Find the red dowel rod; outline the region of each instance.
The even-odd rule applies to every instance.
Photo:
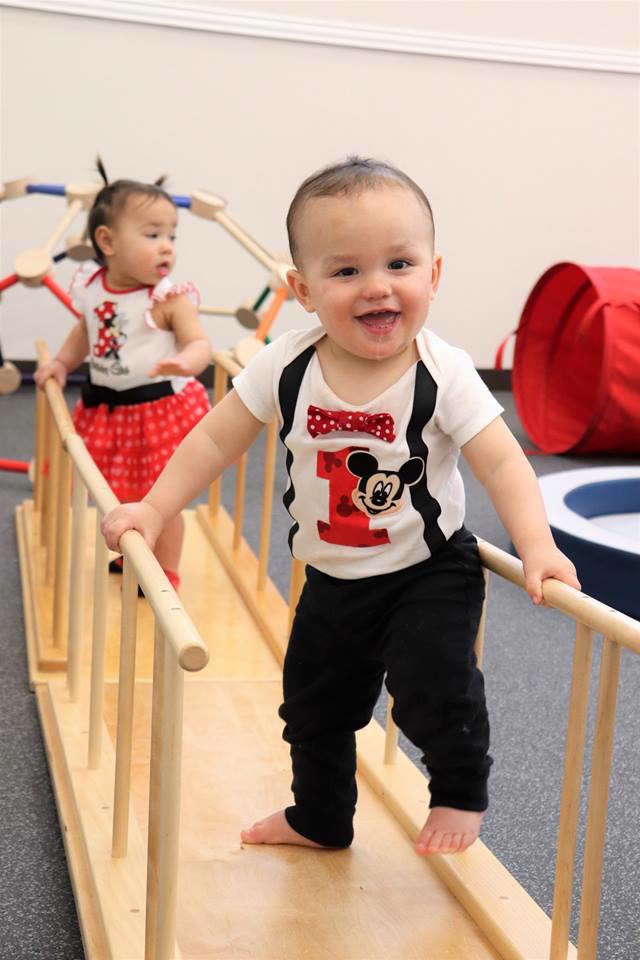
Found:
[[[8,288],[17,283],[19,279],[18,274],[14,273],[15,274],[9,275],[0,281],[0,292]]]
[[[21,473],[28,473],[29,467],[29,462],[0,459],[0,470]]]
[[[74,307],[68,294],[49,276],[45,276],[42,282],[76,317],[80,317],[81,315]]]

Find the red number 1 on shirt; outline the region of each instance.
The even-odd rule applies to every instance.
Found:
[[[354,450],[368,449],[361,447],[348,447],[341,450],[332,452],[318,452],[317,457],[317,476],[329,481],[329,523],[318,519],[317,526],[320,539],[331,544],[355,547],[368,547],[390,542],[386,528],[371,529],[369,525],[369,517],[356,507],[351,495],[357,484],[357,478],[347,469],[345,462],[347,455]]]

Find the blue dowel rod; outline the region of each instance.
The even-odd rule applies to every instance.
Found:
[[[65,196],[65,189],[64,185],[48,184],[29,184],[26,188],[26,193],[38,193],[54,195]]]
[[[64,185],[50,184],[29,184],[26,188],[26,193],[37,193],[53,195],[65,196],[65,189]],[[173,195],[173,199],[177,206],[187,208],[191,207],[191,197],[182,195]]]

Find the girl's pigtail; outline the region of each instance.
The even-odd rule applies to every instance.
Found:
[[[98,171],[104,182],[104,185],[108,187],[109,185],[109,180],[103,163],[99,154],[96,158],[96,166]]]
[[[163,187],[167,179],[167,175],[162,175],[154,181],[154,186],[161,187]]]

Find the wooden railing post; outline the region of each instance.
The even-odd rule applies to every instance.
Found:
[[[593,643],[593,632],[581,623],[577,623],[573,662],[572,680],[568,713],[564,772],[559,823],[550,953],[549,960],[566,960],[568,951],[576,844],[579,818],[580,798],[589,696]]]
[[[122,593],[120,657],[116,744],[116,761],[114,791],[114,806],[112,852],[113,857],[125,857],[128,849],[128,831],[129,817],[135,676],[137,612],[137,581],[129,561],[124,557]]]
[[[485,586],[485,593],[483,603],[481,616],[477,633],[474,645],[474,651],[476,658],[478,668],[481,669],[483,663],[485,634],[488,603],[489,575],[489,570],[484,567],[482,569]]]
[[[46,581],[48,585],[52,585],[55,567],[56,549],[57,518],[56,507],[58,500],[60,473],[61,442],[52,416],[50,420],[49,455],[49,463],[47,483],[46,541]]]
[[[74,465],[72,481],[72,542],[70,584],[69,632],[67,670],[67,679],[71,702],[77,702],[80,688],[85,596],[86,536],[87,506],[87,491],[78,470]]]
[[[44,392],[38,388],[36,395],[36,419],[35,442],[34,487],[34,507],[37,514],[42,515],[44,495],[44,471],[46,456],[46,430],[48,406]]]
[[[88,763],[89,769],[96,769],[100,766],[103,722],[106,631],[108,572],[108,550],[100,529],[100,512],[96,509],[96,528],[93,609],[91,679]]]
[[[49,518],[51,511],[51,467],[52,433],[55,429],[54,419],[49,403],[45,400],[42,433],[42,456],[41,491],[40,536],[40,543],[46,551],[49,529]]]
[[[247,460],[247,455],[246,453],[241,456],[236,465],[235,503],[234,516],[234,526],[232,544],[232,549],[237,550],[240,545],[242,539],[244,515],[245,495]]]
[[[399,730],[392,716],[393,705],[394,701],[392,695],[388,694],[386,714],[386,718],[384,748],[384,764],[390,765],[396,762],[399,737]]]
[[[609,781],[612,755],[621,650],[617,643],[603,636],[600,669],[600,675],[592,756],[587,821],[578,943],[578,960],[596,960],[600,909],[600,900],[606,828]]]
[[[145,960],[171,960],[174,954],[176,922],[178,857],[184,677],[173,650],[166,642],[159,628],[155,630],[154,656],[149,815],[145,951]]]
[[[66,451],[61,449],[60,460],[56,518],[56,549],[54,587],[54,605],[52,634],[53,644],[56,648],[62,648],[68,625],[69,593],[69,558],[71,511],[70,506],[71,482],[71,460]]]
[[[222,400],[226,393],[228,381],[228,376],[226,372],[220,364],[216,363],[214,367],[214,376],[213,407]],[[213,518],[217,514],[220,506],[221,498],[221,490],[222,478],[218,477],[210,486],[209,499],[209,513]]]

